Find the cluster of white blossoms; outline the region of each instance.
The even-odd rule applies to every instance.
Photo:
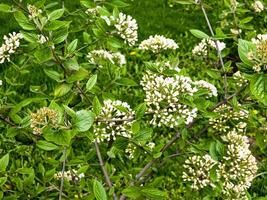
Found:
[[[27,7],[29,13],[28,17],[30,18],[28,19],[33,19],[38,17],[43,11],[35,6],[34,5],[30,5],[30,3]]]
[[[20,39],[24,38],[23,37],[21,33],[17,33],[13,32],[14,33],[9,33],[9,34],[7,37],[5,34],[4,38],[3,36],[4,42],[0,48],[0,64],[5,62],[7,60],[9,63],[10,61],[10,55],[15,53],[16,49],[20,46]]]
[[[61,171],[54,174],[54,178],[58,180],[60,180],[62,178],[66,179],[68,181],[77,182],[81,180],[85,176],[84,173],[77,174],[79,173],[76,172],[78,171],[73,169],[71,170],[70,170],[62,172]]]
[[[99,14],[99,9],[102,7],[99,6],[94,7],[96,8],[89,8],[84,12],[88,15],[90,15],[95,16]]]
[[[131,129],[131,125],[132,125],[135,113],[134,112],[126,102],[123,102],[119,100],[113,101],[109,99],[104,101],[104,104],[94,126],[95,141],[99,143],[105,141],[116,140],[116,136],[122,136],[127,138],[131,138],[132,133]]]
[[[195,155],[188,158],[183,166],[185,170],[183,173],[182,177],[184,181],[192,183],[191,184],[191,188],[194,189],[198,190],[208,186],[215,187],[215,185],[212,181],[210,177],[210,171],[214,166],[216,163],[216,161],[212,159],[210,155],[206,154],[207,155],[201,156]]]
[[[126,60],[125,56],[118,52],[115,53],[104,50],[94,50],[90,52],[89,52],[87,56],[87,59],[88,57],[90,63],[95,64],[99,64],[101,66],[102,63],[108,61],[113,64],[116,65],[121,66],[125,64],[126,64]]]
[[[212,48],[217,49],[216,44],[214,40],[207,38],[203,38],[205,39],[202,39],[200,43],[195,46],[192,51],[192,52],[194,55],[203,56],[207,56],[209,49]],[[220,51],[221,51],[226,48],[226,44],[223,42],[217,41],[218,46],[219,50]]]
[[[233,74],[233,78],[236,82],[237,86],[241,87],[248,83],[248,82],[247,78],[246,80],[243,74],[239,71],[238,71]]]
[[[212,97],[212,96],[216,97],[218,95],[217,90],[217,88],[212,84],[203,80],[199,80],[201,81],[196,81],[195,83],[198,87],[203,88],[204,88],[210,91],[209,96]]]
[[[38,42],[41,44],[43,44],[47,42],[48,41],[48,37],[45,36],[41,34],[39,34],[38,37]]]
[[[257,44],[263,41],[266,41],[267,39],[267,34],[259,34],[255,37],[257,38],[252,38],[251,41],[255,44]]]
[[[256,46],[256,52],[249,52],[247,56],[248,58],[249,59],[254,62],[254,66],[252,68],[255,72],[259,73],[263,71],[267,71],[267,34],[259,34],[255,37],[257,38],[252,38],[252,44],[253,42]]]
[[[251,153],[249,149],[249,141],[247,137],[238,134],[234,130],[221,138],[227,143],[227,147],[226,154],[218,166],[217,173],[223,184],[223,188],[222,192],[228,197],[237,198],[241,198],[245,196],[245,192],[251,185],[251,183],[257,172],[257,163],[255,157]]]
[[[130,142],[125,150],[125,153],[128,154],[129,159],[133,159],[134,158],[134,154],[137,148],[136,145],[135,145],[131,143]],[[144,146],[147,147],[150,151],[154,151],[153,150],[155,146],[155,143],[153,142],[148,142],[147,144],[143,145],[139,144],[140,146]],[[147,152],[145,151],[144,153],[146,154]]]
[[[256,1],[252,4],[252,6],[255,12],[259,13],[263,11],[264,10],[264,6],[262,2],[258,0]]]
[[[172,49],[174,50],[178,48],[178,47],[177,43],[173,40],[160,35],[154,35],[156,36],[151,36],[147,39],[141,42],[141,44],[139,46],[140,49],[145,50],[149,50],[153,52],[154,53],[158,53],[163,50]]]
[[[33,130],[33,134],[37,135],[41,135],[42,133],[43,128],[47,126],[47,125],[51,125],[52,127],[56,128],[58,124],[58,113],[54,110],[47,107],[44,107],[40,109],[35,113],[31,113],[31,117],[30,121],[31,125],[30,125]]]
[[[131,16],[123,14],[124,13],[119,13],[119,15],[117,19],[115,19],[115,25],[114,25],[117,31],[117,33],[123,40],[124,38],[125,43],[127,43],[131,46],[135,45],[135,44],[138,40],[138,26],[136,20],[131,17]]]
[[[199,190],[204,188],[208,186],[215,187],[217,183],[222,184],[222,193],[226,199],[245,199],[245,192],[251,185],[251,183],[257,172],[257,163],[255,157],[251,153],[249,149],[249,141],[247,137],[238,134],[233,130],[226,135],[222,137],[223,140],[226,144],[226,153],[221,160],[217,161],[213,160],[209,155],[200,156],[196,155],[189,157],[185,162],[184,167],[185,171],[183,173],[182,177],[185,182],[190,182],[193,189]],[[213,166],[216,172],[216,179],[211,180],[210,176]]]
[[[153,113],[153,117],[150,123],[155,126],[161,127],[163,125],[173,128],[178,126],[181,122],[181,120],[188,124],[192,122],[197,115],[197,108],[191,109],[186,105],[180,103],[180,99],[187,95],[192,96],[198,89],[194,86],[194,82],[188,77],[177,75],[173,77],[165,77],[162,75],[158,75],[148,72],[142,77],[141,84],[146,94],[145,102],[147,103],[148,107],[148,112]]]
[[[248,118],[248,111],[244,109],[234,110],[231,106],[224,104],[214,110],[214,112],[218,114],[218,117],[211,118],[209,119],[209,123],[213,129],[217,131],[219,133],[225,133],[231,130],[231,124],[235,123],[237,127],[235,128],[240,129],[240,127],[243,127],[243,131],[246,127],[247,126],[238,126],[239,122],[244,120]]]

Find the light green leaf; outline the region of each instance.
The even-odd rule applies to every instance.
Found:
[[[196,37],[201,39],[205,38],[209,38],[209,36],[205,33],[199,30],[195,29],[191,29],[190,32]]]
[[[11,12],[11,7],[9,5],[5,4],[0,4],[0,12]]]
[[[91,77],[90,78],[86,84],[86,91],[89,91],[93,88],[97,81],[97,74],[96,74]]]
[[[52,79],[58,82],[59,82],[64,78],[63,74],[61,74],[56,71],[47,69],[43,69],[46,75]]]
[[[94,180],[93,185],[93,191],[96,199],[99,200],[107,200],[107,197],[106,192],[104,188],[101,183],[96,180]]]
[[[67,47],[67,49],[68,53],[72,53],[76,50],[78,42],[78,39],[76,39],[72,41]]]
[[[46,151],[50,151],[53,150],[58,149],[58,146],[52,143],[42,140],[41,140],[37,142],[37,147],[41,149]]]
[[[251,53],[255,54],[256,50],[256,45],[251,42],[245,40],[239,39],[238,42],[238,52],[239,56],[243,63],[244,63],[249,66],[253,66],[254,65],[253,61],[252,61],[248,58],[248,54]]]
[[[141,190],[142,192],[145,196],[154,200],[164,200],[167,196],[166,192],[164,192],[160,190],[153,188],[146,188]]]
[[[7,153],[7,154],[3,156],[0,160],[0,172],[6,171],[7,165],[8,167],[9,159],[9,153]]]
[[[28,21],[27,17],[22,13],[24,12],[18,11],[14,13],[14,16],[19,25],[25,30],[34,30],[37,28],[32,23]]]
[[[64,14],[64,9],[58,9],[53,11],[49,14],[48,15],[48,19],[51,21],[58,19]]]
[[[140,198],[141,197],[141,193],[139,188],[137,187],[131,186],[133,187],[129,187],[125,189],[122,191],[123,195],[125,195],[127,197],[134,199]]]
[[[76,116],[74,120],[74,123],[75,127],[79,130],[77,131],[83,132],[88,131],[92,125],[94,121],[95,116],[93,112],[85,110],[81,110],[77,112],[76,111]]]
[[[63,84],[58,85],[55,89],[54,92],[54,96],[57,97],[61,97],[65,95],[71,90],[72,86],[73,85],[63,83]]]
[[[265,105],[267,105],[267,75],[265,74],[254,74],[250,80],[250,90],[252,94],[257,100]]]
[[[93,105],[93,112],[98,116],[100,114],[102,106],[97,97],[96,95],[93,100],[92,107]]]

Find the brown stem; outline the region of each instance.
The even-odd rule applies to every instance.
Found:
[[[95,141],[94,143],[96,151],[100,166],[104,175],[105,179],[106,182],[109,188],[113,188],[111,187],[113,186],[107,171],[104,165],[104,164],[101,153],[99,149],[98,143]],[[116,200],[117,200],[117,197],[115,193],[113,193],[113,199]]]

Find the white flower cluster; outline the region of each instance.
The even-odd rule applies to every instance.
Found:
[[[90,15],[95,16],[99,14],[99,10],[98,12],[99,8],[100,8],[102,7],[98,6],[94,8],[89,8],[84,12],[88,15]]]
[[[245,78],[243,74],[239,71],[238,71],[233,74],[233,78],[236,82],[237,86],[241,87],[245,85],[247,82],[248,84],[248,80],[246,79]]]
[[[13,32],[14,33],[9,33],[9,34],[7,37],[5,34],[4,38],[3,36],[4,42],[0,48],[0,64],[5,62],[7,60],[9,63],[10,61],[10,55],[15,53],[16,49],[20,46],[20,39],[24,38],[23,37],[21,33],[17,33]]]
[[[41,44],[43,44],[47,42],[48,41],[48,37],[45,36],[40,34],[39,36],[38,34],[38,42]]]
[[[267,34],[259,34],[255,37],[257,38],[252,38],[251,41],[255,44],[257,44],[263,41],[266,41],[267,39]]]
[[[193,48],[192,52],[194,55],[203,56],[201,55],[206,56],[207,56],[209,49],[210,48],[212,48],[217,49],[215,41],[211,40],[213,39],[209,39],[203,38],[205,39],[202,39],[200,43]],[[217,41],[218,46],[219,50],[220,51],[221,51],[226,48],[226,44],[223,42]]]
[[[195,155],[191,157],[188,158],[183,166],[185,170],[183,173],[182,177],[184,181],[192,183],[190,188],[198,190],[203,188],[207,186],[215,187],[214,182],[213,184],[210,178],[210,171],[216,163],[216,161],[211,158],[210,155],[206,154],[207,155],[201,156]]]
[[[125,153],[128,154],[129,159],[133,159],[134,158],[134,154],[136,150],[136,145],[134,145],[131,143],[130,142],[125,150]],[[153,142],[148,142],[148,143],[143,146],[145,146],[151,151],[153,151],[154,147],[155,147],[155,143]],[[145,154],[148,152],[144,152]],[[142,145],[140,144],[139,144],[140,146]]]
[[[233,131],[222,137],[227,146],[226,149],[226,155],[219,161],[214,161],[208,154],[202,157],[197,155],[190,157],[186,160],[184,166],[185,170],[183,173],[182,177],[184,181],[192,183],[191,188],[198,190],[208,186],[215,187],[216,182],[222,183],[222,193],[226,199],[244,199],[245,195],[245,191],[251,186],[251,183],[257,172],[257,163],[255,157],[251,153],[249,149],[249,139],[245,136],[238,135],[235,131]],[[211,170],[214,167],[216,170],[216,180],[211,180],[210,176]]]
[[[114,101],[110,100],[105,100],[102,108],[94,127],[95,140],[99,143],[104,141],[105,140],[109,141],[112,140],[116,140],[116,136],[122,136],[127,138],[131,138],[132,133],[131,129],[131,125],[132,125],[135,113],[134,112],[126,102],[123,102],[118,100]]]
[[[87,58],[88,58],[90,63],[95,64],[100,64],[100,67],[103,62],[108,61],[113,64],[116,65],[121,66],[125,64],[126,64],[126,60],[125,56],[118,52],[115,53],[104,50],[94,50],[89,53],[88,52]]]
[[[55,175],[54,173],[54,178],[58,180],[60,180],[62,178],[66,179],[68,181],[77,182],[82,178],[85,176],[84,173],[77,174],[77,170],[72,169],[72,170],[65,171],[62,173],[61,171],[56,173]]]
[[[217,174],[219,174],[219,178],[222,179],[223,185],[223,193],[227,196],[236,198],[240,198],[245,195],[245,191],[250,187],[254,177],[257,172],[257,163],[255,157],[251,153],[249,149],[249,139],[245,136],[238,135],[235,131],[231,131],[227,135],[222,137],[224,141],[228,144],[226,154],[221,162],[218,166]]]
[[[168,126],[172,128],[178,126],[182,119],[187,124],[191,123],[197,115],[197,109],[195,108],[191,110],[188,106],[180,103],[179,101],[182,97],[187,95],[191,96],[198,90],[194,86],[194,84],[190,78],[188,77],[177,75],[174,77],[165,77],[162,75],[157,75],[149,72],[143,76],[141,83],[142,87],[146,94],[145,101],[149,107],[148,112],[153,112],[153,117],[150,123],[154,125],[159,127],[163,125]]]
[[[238,124],[239,122],[244,120],[248,118],[248,111],[244,109],[236,110],[234,110],[231,106],[224,104],[214,110],[214,112],[218,114],[218,117],[212,118],[209,119],[209,123],[213,129],[220,133],[225,133],[231,130],[231,124]],[[240,127],[240,126],[236,125],[237,127],[235,128],[240,130]],[[244,127],[243,130],[247,127],[243,125],[242,127]]]
[[[154,53],[158,53],[163,50],[172,49],[174,50],[178,48],[178,47],[177,43],[173,40],[160,35],[154,35],[156,36],[151,36],[147,39],[141,42],[141,44],[139,46],[140,49],[145,50],[150,50]]]
[[[28,17],[30,18],[28,19],[33,19],[39,16],[43,11],[35,6],[34,5],[30,5],[30,3],[27,7],[29,13]]]
[[[197,81],[195,82],[198,87],[203,88],[204,88],[210,91],[209,96],[212,97],[212,96],[216,97],[218,95],[217,90],[217,88],[212,84],[203,80],[199,80],[201,81]]]
[[[138,26],[136,20],[131,17],[131,16],[123,14],[124,13],[119,13],[119,15],[117,19],[115,21],[115,27],[119,36],[123,39],[124,39],[125,43],[127,43],[131,46],[133,46],[138,40]]]
[[[258,0],[256,1],[252,4],[252,6],[255,12],[259,13],[263,11],[264,10],[264,6],[262,2]]]

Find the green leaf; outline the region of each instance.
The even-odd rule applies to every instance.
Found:
[[[80,67],[78,62],[76,58],[77,57],[72,57],[74,58],[68,59],[64,62],[64,66],[67,66],[65,67],[71,70],[79,70]]]
[[[97,74],[96,74],[91,77],[90,78],[86,84],[86,91],[89,91],[93,88],[97,81]]]
[[[190,32],[196,37],[201,39],[205,38],[209,38],[209,36],[205,33],[199,30],[195,29],[191,29]]]
[[[141,193],[139,188],[137,187],[131,186],[133,187],[129,187],[123,190],[122,193],[124,195],[127,197],[134,199],[140,198],[141,197]]]
[[[23,35],[23,39],[24,39],[29,42],[32,43],[37,43],[38,39],[38,36],[36,34],[23,31],[21,31],[22,35]]]
[[[212,142],[210,145],[209,151],[211,158],[217,161],[218,159],[216,147],[216,142]]]
[[[0,180],[0,187],[4,185],[6,183],[7,179],[7,177],[1,177]],[[0,197],[0,199],[1,199],[1,198]]]
[[[134,137],[134,140],[137,142],[145,142],[151,138],[153,131],[153,129],[149,128],[144,128],[146,129],[141,129],[139,133]]]
[[[46,24],[48,25],[45,26],[45,30],[51,31],[52,30],[58,30],[60,28],[64,28],[62,27],[68,28],[71,22],[69,21],[63,21],[56,20],[52,21]]]
[[[65,95],[71,90],[72,86],[71,84],[66,84],[64,83],[59,85],[55,88],[54,92],[54,96],[57,97],[61,97]]]
[[[53,58],[51,57],[53,57],[51,52],[49,48],[47,47],[43,48],[42,48],[35,51],[34,54],[35,57],[40,64],[49,60]]]
[[[14,13],[14,16],[19,25],[25,30],[34,30],[36,29],[35,25],[28,21],[27,17],[22,13],[24,12],[18,11]]]
[[[139,119],[143,117],[147,109],[146,103],[142,103],[140,104],[135,108],[136,112],[136,118]]]
[[[98,96],[95,96],[92,103],[93,109],[93,111],[97,117],[99,114],[100,114],[102,106],[97,97]]]
[[[11,12],[11,6],[10,6],[6,4],[0,4],[0,12]]]
[[[64,14],[64,9],[58,9],[53,11],[49,14],[48,15],[48,19],[51,21],[58,19]]]
[[[53,38],[53,42],[56,44],[58,44],[62,42],[67,39],[68,35],[68,29],[64,28],[54,33]]]
[[[41,140],[37,142],[37,147],[41,149],[46,151],[50,151],[53,150],[58,149],[58,146],[52,143],[42,140]]]
[[[46,75],[52,79],[58,82],[59,82],[64,78],[63,74],[61,74],[56,71],[47,69],[43,69]]]
[[[72,41],[67,47],[67,49],[68,53],[72,53],[76,50],[78,42],[78,39],[76,39]]]
[[[238,52],[239,56],[243,63],[244,63],[249,66],[253,66],[254,65],[253,61],[252,61],[248,58],[248,54],[251,53],[255,54],[256,50],[256,45],[251,42],[245,40],[239,39],[238,42]]]
[[[138,85],[134,80],[126,78],[122,78],[118,80],[115,82],[119,85],[130,86],[138,86]]]
[[[254,74],[250,80],[250,90],[252,94],[257,100],[265,105],[267,105],[267,75],[265,74]]]
[[[166,198],[167,197],[166,192],[164,192],[160,190],[153,188],[146,188],[141,190],[142,192],[145,196],[154,200],[159,200],[163,199],[162,200]]]
[[[78,69],[80,70],[74,72],[71,76],[68,77],[66,81],[69,83],[72,83],[76,81],[81,81],[88,77],[89,73],[88,71],[83,68]]]
[[[94,180],[93,185],[93,191],[94,195],[97,200],[107,200],[107,197],[106,192],[104,188],[101,183],[96,180]]]
[[[74,123],[75,127],[79,130],[77,131],[83,132],[88,131],[92,125],[94,121],[95,116],[93,112],[85,110],[81,110],[77,112],[76,111],[76,116],[74,120]]]
[[[8,167],[9,159],[9,153],[7,153],[7,154],[3,156],[0,160],[0,172],[2,172],[6,171],[7,165]]]
[[[192,0],[183,1],[179,0],[174,0],[174,3],[185,5],[195,4],[196,3]]]

